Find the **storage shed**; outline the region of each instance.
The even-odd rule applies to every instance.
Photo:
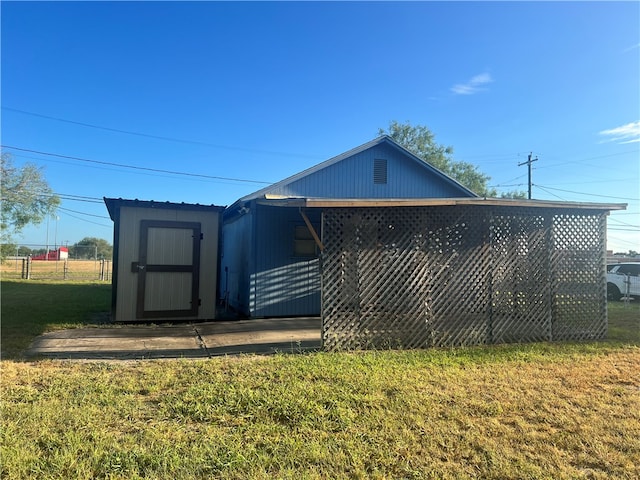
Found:
[[[320,209],[300,208],[287,202],[292,198],[391,199],[431,198],[477,198],[475,194],[454,180],[416,156],[387,136],[383,136],[238,200],[224,211],[221,266],[220,297],[236,310],[250,317],[301,316],[320,315],[320,259],[317,238],[321,231],[321,213]]]
[[[220,224],[223,207],[192,204],[103,198],[114,224],[114,242],[112,306],[112,320],[120,322],[144,321],[203,320],[215,319],[216,309]]]

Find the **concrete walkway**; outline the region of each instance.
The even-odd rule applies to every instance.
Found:
[[[71,329],[47,333],[36,338],[25,354],[27,358],[86,359],[119,359],[124,360],[174,358],[205,358],[223,355],[248,354],[268,354],[278,352],[293,353],[320,348],[320,319],[316,317],[278,319],[259,319],[188,324],[117,326]]]

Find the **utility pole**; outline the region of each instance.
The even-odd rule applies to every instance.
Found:
[[[527,165],[528,165],[528,199],[532,199],[532,169],[531,165],[534,161],[538,161],[538,158],[532,159],[532,154],[531,152],[528,156],[528,160],[525,162],[519,163],[518,166]]]

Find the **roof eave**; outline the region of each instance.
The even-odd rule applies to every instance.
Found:
[[[474,197],[475,198],[462,197],[460,198],[410,198],[388,199],[345,199],[311,198],[302,199],[305,207],[314,208],[366,207],[418,206],[427,207],[463,205],[486,206],[496,206],[542,208],[584,209],[613,211],[618,210],[624,210],[628,207],[626,203],[568,202],[560,201],[490,198]],[[301,199],[293,199],[296,203],[300,203]]]
[[[213,211],[222,212],[225,208],[224,206],[208,205],[185,203],[160,202],[151,200],[149,201],[134,199],[111,198],[103,197],[107,209],[112,220],[114,220],[118,210],[123,206],[130,207],[135,207],[165,209],[188,210]]]
[[[266,196],[255,200],[258,204],[287,207],[326,208],[355,208],[378,207],[427,207],[472,205],[477,206],[488,206],[534,208],[578,209],[587,210],[604,210],[608,211],[623,210],[627,209],[627,203],[567,202],[563,201],[512,199],[472,197],[448,198],[372,198],[368,199],[352,198],[310,198],[298,197]]]

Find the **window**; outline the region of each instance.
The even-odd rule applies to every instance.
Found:
[[[638,276],[639,276],[640,272],[640,264],[635,265],[631,264],[626,264],[619,266],[619,267],[616,272],[616,273],[625,275]]]
[[[316,256],[316,244],[310,231],[306,225],[295,225],[294,242],[294,256],[299,257],[312,257]]]
[[[387,159],[374,159],[373,172],[373,180],[374,184],[387,184]]]

